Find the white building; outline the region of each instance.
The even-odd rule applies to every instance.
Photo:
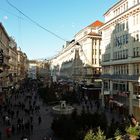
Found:
[[[74,39],[70,42],[66,42],[66,44],[65,46],[59,54],[53,58],[51,62],[52,72],[52,76],[56,76],[55,75],[60,78],[64,78],[69,79],[80,82],[81,81],[86,81],[89,83],[95,82],[94,81],[95,79],[99,77],[101,70],[100,61],[101,63],[101,55],[102,51],[100,47],[101,37],[101,36],[98,31],[99,27],[100,27],[104,24],[103,23],[97,20],[90,25],[80,31],[75,35]]]
[[[29,63],[28,76],[28,78],[35,79],[37,79],[37,65],[36,61],[34,61],[30,60]]]
[[[128,114],[134,114],[139,121],[140,119],[140,99],[139,101],[138,97],[140,94],[139,78],[140,74],[140,43],[139,39],[140,33],[140,5],[139,0],[120,0],[107,11],[104,15],[105,19],[105,24],[99,29],[102,33],[102,40],[101,47],[104,48],[104,53],[102,63],[102,78],[103,82],[102,93],[102,104],[108,104],[115,107],[121,111],[119,112],[124,111],[121,113]]]

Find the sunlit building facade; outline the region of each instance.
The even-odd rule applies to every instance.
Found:
[[[28,69],[28,60],[27,56],[23,51],[22,53],[21,48],[19,48],[17,49],[18,57],[17,55],[18,59],[17,57],[18,63],[18,67],[17,71],[18,75],[17,74],[18,80],[19,82],[23,80],[27,77]]]
[[[10,38],[9,49],[9,57],[10,55],[9,64],[10,65],[9,72],[9,84],[12,88],[13,85],[13,87],[17,84],[18,80],[17,78],[19,77],[17,77],[18,73],[18,55],[17,48],[17,44],[13,38]]]
[[[114,5],[104,14],[105,20],[105,24],[99,29],[102,34],[102,41],[101,46],[103,48],[102,69],[102,78],[103,82],[102,91],[102,105],[108,106],[113,109],[117,108],[117,110],[125,115],[130,114],[134,114],[139,121],[140,119],[140,102],[139,98],[140,94],[140,82],[139,78],[140,74],[140,42],[139,38],[140,34],[140,4],[139,0],[121,0]]]
[[[8,46],[9,48],[9,43],[10,39],[3,25],[2,24],[1,22],[0,24],[0,93],[6,92],[8,90],[9,86],[9,67],[10,69],[9,62],[9,51]]]
[[[35,79],[33,80],[37,79],[37,61],[35,60],[29,60],[28,65],[29,63],[28,72],[28,78],[33,79]]]
[[[90,25],[86,27],[80,31],[75,35],[73,40],[69,42],[66,42],[66,44],[60,52],[59,54],[54,57],[51,61],[51,66],[52,70],[51,71],[53,76],[60,78],[68,79],[80,82],[82,81],[86,81],[88,83],[93,83],[95,79],[97,79],[99,76],[101,72],[101,65],[100,67],[102,50],[100,47],[101,39],[101,34],[99,34],[98,30],[103,24],[103,23],[97,20]]]

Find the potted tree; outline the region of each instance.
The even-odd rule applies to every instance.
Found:
[[[130,124],[130,126],[126,128],[126,131],[128,135],[130,140],[137,140],[138,137],[139,139],[140,132],[140,128],[139,130],[138,126],[131,126]]]

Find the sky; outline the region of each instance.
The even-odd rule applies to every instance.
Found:
[[[13,37],[17,43],[17,46],[21,48],[21,50],[27,54],[28,59],[48,59],[54,56],[60,52],[62,48],[66,41],[71,41],[74,37],[74,35],[84,28],[92,23],[97,20],[104,22],[104,18],[103,15],[111,6],[115,4],[119,0],[10,0],[8,1],[29,17],[44,28],[47,30],[45,30],[39,27],[35,24],[29,20],[22,14],[17,10],[10,6],[7,2],[7,0],[0,0],[0,20],[7,31],[8,35]],[[57,37],[46,31],[48,30],[60,37]]]

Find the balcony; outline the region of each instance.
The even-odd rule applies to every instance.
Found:
[[[108,74],[104,74],[100,76],[102,79],[106,79],[119,80],[132,81],[138,81],[139,77],[139,75],[118,75],[112,74],[114,75]]]

